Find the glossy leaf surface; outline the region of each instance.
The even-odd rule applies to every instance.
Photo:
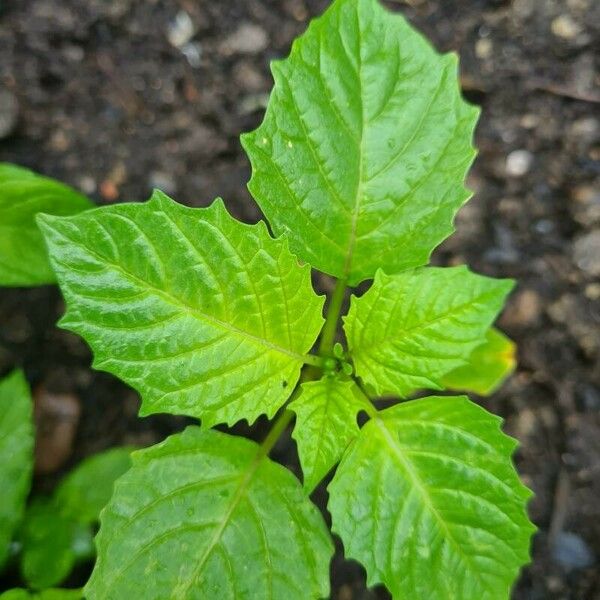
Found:
[[[256,131],[241,137],[254,169],[249,188],[276,233],[288,233],[292,250],[317,269],[347,280],[353,285],[372,277],[380,266],[390,273],[426,264],[433,249],[453,231],[453,216],[470,195],[462,183],[475,154],[470,140],[479,111],[462,100],[457,79],[456,55],[439,55],[400,15],[387,12],[377,0],[338,0],[294,42],[289,58],[271,64],[275,84],[263,123]]]
[[[520,482],[510,458],[517,443],[500,431],[500,418],[488,413],[464,397],[432,397],[403,403],[381,412],[379,418],[369,421],[344,456],[329,487],[333,530],[341,536],[347,556],[360,561],[367,568],[369,586],[384,582],[396,600],[459,598],[463,600],[498,600],[508,598],[510,588],[521,566],[529,561],[530,537],[535,528],[528,520],[525,507],[531,493]]]
[[[356,372],[378,395],[393,394],[405,396],[416,389],[444,389],[443,377],[455,369],[467,363],[473,350],[484,342],[486,332],[502,307],[506,296],[513,287],[513,281],[493,279],[472,273],[465,266],[447,268],[427,267],[389,276],[380,271],[370,289],[360,298],[353,297],[348,315],[344,320],[344,327]]]
[[[43,217],[41,221],[68,310],[60,325],[81,334],[95,351],[95,367],[114,373],[142,393],[141,415],[164,412],[201,417],[207,427],[219,422],[231,424],[244,418],[251,422],[265,412],[270,418],[289,396],[322,324],[322,299],[313,293],[308,265],[301,268],[284,241],[271,239],[264,224],[245,225],[230,217],[220,200],[205,209],[186,208],[157,191],[149,202],[105,207],[68,218]]]
[[[100,532],[97,538],[98,561],[84,594],[88,600],[112,598],[143,598],[147,600],[174,598],[213,600],[268,598],[312,599],[327,597],[329,592],[329,561],[334,548],[321,516],[305,495],[298,481],[287,469],[261,456],[259,447],[253,442],[214,431],[190,427],[181,434],[172,436],[159,445],[133,454],[133,467],[117,482],[114,496],[102,515]]]
[[[293,434],[297,444],[304,477],[304,485],[308,492],[312,491],[328,472],[340,459],[346,447],[358,433],[357,413],[365,408],[361,393],[351,380],[332,375],[313,382],[302,383],[300,396],[289,405],[289,409],[295,412],[297,416]]]
[[[0,162],[0,286],[32,286],[55,282],[55,277],[48,261],[47,253],[42,236],[35,221],[36,215],[41,212],[57,215],[69,215],[77,213],[92,206],[88,199],[71,188],[54,180],[40,176],[27,169]]]
[[[32,402],[28,385],[21,371],[15,371],[0,382],[0,568],[4,562],[14,533],[22,517],[31,482],[33,459],[34,433],[32,419]]]

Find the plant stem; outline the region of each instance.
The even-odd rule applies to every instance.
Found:
[[[312,354],[306,354],[303,358],[305,364],[315,367],[317,367],[321,368],[323,365],[323,357]]]
[[[332,351],[336,335],[338,322],[346,292],[347,283],[346,279],[338,279],[331,297],[324,325],[322,330],[319,351],[320,356],[309,354],[304,356],[304,362],[309,366],[303,372],[297,387],[286,403],[286,406],[300,394],[300,384],[304,381],[317,379],[323,364],[323,355],[329,356]],[[273,447],[294,417],[294,413],[288,409],[284,409],[275,422],[261,444],[256,460],[260,460],[269,454]]]
[[[285,409],[279,416],[261,444],[259,456],[263,457],[268,455],[279,438],[287,427],[294,416],[293,412],[287,409]]]
[[[318,352],[322,355],[330,355],[332,351],[335,339],[339,319],[345,295],[347,284],[347,279],[337,279],[327,312],[325,323],[322,330],[321,338]]]

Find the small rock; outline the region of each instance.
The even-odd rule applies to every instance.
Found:
[[[96,192],[97,186],[95,179],[89,175],[82,175],[78,180],[77,185],[85,195],[90,195]]]
[[[244,91],[251,93],[263,92],[267,91],[269,85],[262,73],[258,70],[248,61],[238,61],[233,68],[232,72],[235,83]]]
[[[17,125],[19,108],[17,100],[13,93],[6,89],[0,91],[0,139],[3,139],[7,137],[13,132]]]
[[[570,40],[577,37],[581,32],[582,30],[579,24],[568,14],[563,14],[554,19],[551,24],[551,30],[554,35],[563,39]]]
[[[600,283],[591,283],[586,286],[584,291],[584,295],[591,300],[595,301],[600,299]]]
[[[34,392],[34,416],[36,428],[35,459],[35,471],[41,473],[52,473],[59,469],[70,457],[80,415],[81,410],[78,398],[71,394],[56,394],[49,391],[42,385]]]
[[[576,264],[579,268],[587,274],[593,276],[600,276],[600,229],[597,229],[576,239],[573,250],[573,257]]]
[[[528,173],[533,163],[533,156],[529,151],[521,149],[522,150],[516,150],[512,152],[507,156],[505,169],[507,174],[512,177],[521,177]]]
[[[239,26],[237,30],[225,39],[220,48],[222,53],[227,54],[258,54],[268,46],[268,38],[265,30],[255,24],[249,23],[244,23]]]
[[[594,555],[586,542],[579,536],[571,532],[562,531],[557,535],[552,552],[553,558],[557,563],[567,570],[585,569],[593,565],[595,561]]]
[[[575,187],[572,191],[571,196],[574,201],[572,208],[575,220],[584,226],[588,226],[600,223],[600,189],[590,185],[582,185]]]
[[[181,9],[177,14],[174,20],[169,25],[167,29],[167,39],[171,45],[177,48],[181,48],[190,41],[195,34],[195,26],[189,14]]]
[[[188,42],[181,47],[181,53],[185,56],[187,60],[189,65],[193,68],[198,68],[201,66],[202,52],[202,46],[198,43]]]
[[[503,314],[502,321],[503,325],[510,327],[522,327],[534,325],[538,322],[540,316],[542,305],[539,295],[533,289],[524,289],[516,294],[509,304],[508,308]]]
[[[475,53],[478,59],[486,59],[490,57],[493,51],[493,45],[492,41],[488,38],[484,38],[478,40],[475,45]]]
[[[177,183],[171,175],[163,171],[157,171],[159,170],[150,172],[149,181],[150,187],[154,189],[158,189],[171,196],[177,192]]]

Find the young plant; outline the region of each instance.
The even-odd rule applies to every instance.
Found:
[[[513,368],[513,344],[491,326],[514,282],[476,275],[464,267],[425,267],[434,248],[453,231],[453,216],[470,195],[462,183],[475,154],[471,141],[478,111],[462,100],[457,82],[457,56],[440,56],[400,16],[386,12],[376,0],[338,0],[295,41],[289,58],[273,63],[274,87],[262,126],[241,138],[254,169],[249,188],[277,237],[272,237],[264,222],[247,226],[230,217],[220,199],[207,208],[187,209],[156,190],[149,202],[97,208],[71,217],[41,216],[39,220],[68,309],[61,325],[82,335],[93,349],[95,367],[114,373],[142,394],[141,415],[163,412],[198,417],[201,422],[151,448],[133,453],[133,466],[116,484],[114,495],[101,517],[96,568],[84,591],[89,600],[112,598],[321,598],[329,595],[329,563],[334,547],[325,523],[307,495],[339,461],[328,490],[333,531],[341,537],[347,556],[363,562],[370,586],[383,582],[397,599],[459,598],[465,600],[506,598],[520,567],[528,561],[532,527],[525,512],[530,492],[520,483],[511,460],[516,443],[500,431],[500,420],[463,396],[429,396],[379,410],[374,401],[382,396],[406,399],[423,389],[458,388],[488,393]],[[292,474],[267,456],[296,414],[295,433],[304,474],[304,489]],[[262,445],[212,429],[211,426],[277,416]],[[323,319],[323,299],[312,291],[310,267],[337,278]],[[366,293],[352,295],[343,323],[347,347],[334,343],[348,290],[373,280]],[[356,421],[360,412],[369,418],[361,428]]]
[[[51,497],[36,497],[26,506],[30,489],[33,460],[34,432],[31,395],[23,374],[18,370],[0,381],[0,488],[2,495],[0,506],[0,570],[11,561],[18,562],[22,578],[34,592],[18,589],[0,595],[1,600],[37,597],[57,600],[82,598],[81,590],[48,589],[65,581],[76,564],[94,557],[93,536],[101,510],[111,497],[114,481],[129,468],[131,448],[114,448],[84,460],[61,481]]]
[[[38,175],[27,169],[6,163],[0,163],[0,286],[34,286],[56,282],[54,273],[49,263],[43,239],[34,219],[39,212],[64,216],[74,214],[93,206],[88,199],[69,187],[52,179]]]

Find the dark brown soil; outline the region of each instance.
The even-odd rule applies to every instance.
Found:
[[[518,278],[519,283],[500,324],[519,344],[519,369],[502,390],[483,404],[506,418],[506,430],[522,442],[516,460],[522,476],[536,493],[529,510],[540,531],[534,542],[533,565],[524,571],[513,596],[518,600],[600,599],[600,239],[600,89],[596,62],[600,48],[600,3],[594,0],[416,0],[392,3],[429,36],[440,50],[456,50],[462,56],[462,80],[466,97],[484,108],[476,140],[481,152],[469,180],[476,195],[459,217],[457,234],[438,251],[436,260],[444,264],[466,261],[481,273]],[[183,0],[15,0],[0,3],[0,92],[6,115],[14,98],[18,101],[17,121],[0,126],[0,159],[19,163],[65,181],[91,195],[99,204],[147,197],[154,185],[189,205],[206,205],[219,194],[237,216],[254,222],[260,215],[244,187],[250,171],[237,137],[258,124],[270,85],[268,60],[286,54],[291,40],[327,3],[323,0],[261,0],[206,2]],[[78,338],[53,326],[63,307],[57,289],[48,287],[28,290],[0,290],[0,374],[22,365],[32,385],[75,394],[81,405],[81,418],[66,469],[84,456],[119,443],[151,444],[184,427],[186,419],[170,417],[137,418],[137,395],[109,375],[91,371],[89,351]],[[365,591],[363,570],[354,563],[344,561],[340,550],[332,566],[333,599],[385,598],[384,591]],[[292,441],[279,444],[275,458],[296,466]],[[58,475],[53,473],[36,477],[35,490],[50,490]],[[193,36],[181,47],[187,25],[192,24]],[[323,506],[326,495],[321,488],[314,497]],[[251,435],[262,436],[264,423],[257,424]]]

